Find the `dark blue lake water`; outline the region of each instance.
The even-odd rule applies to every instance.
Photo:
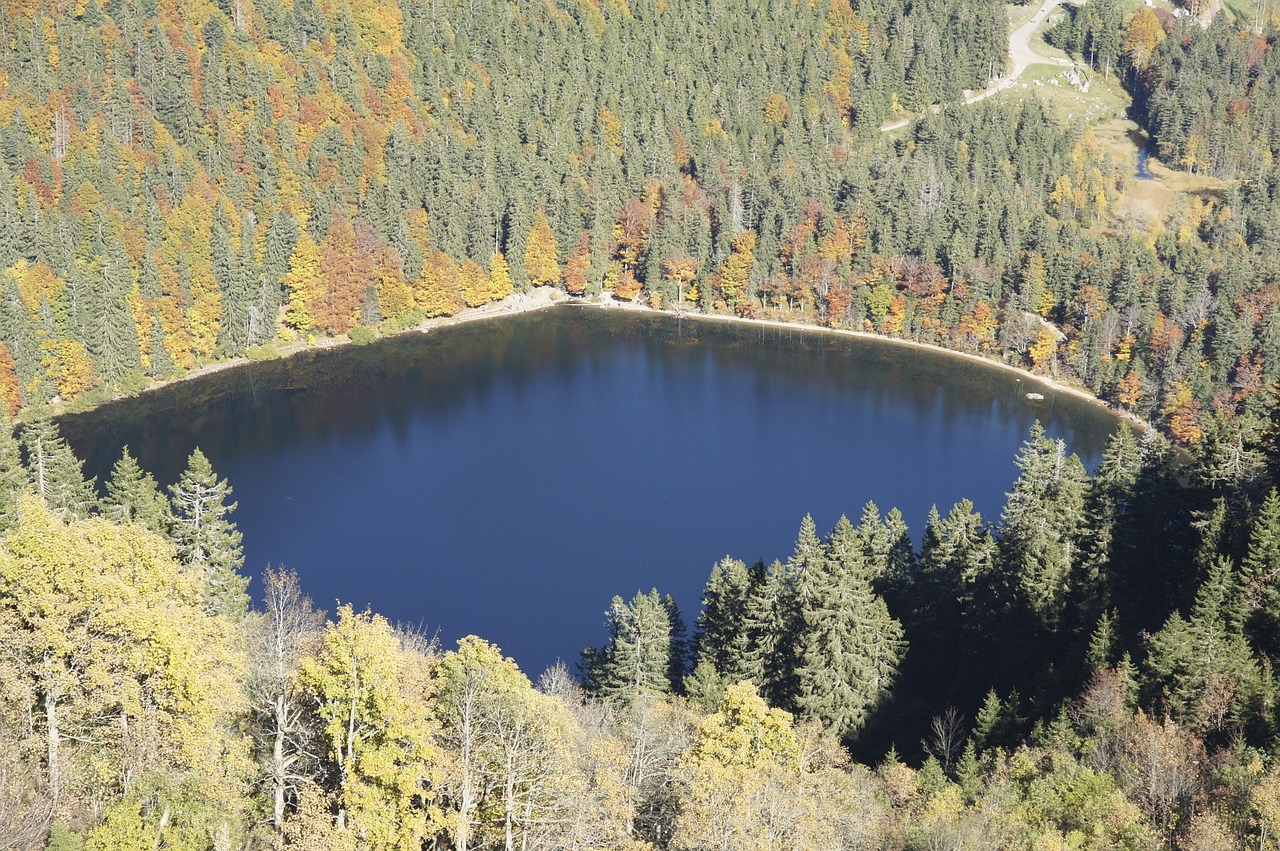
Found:
[[[726,553],[748,560],[786,558],[805,512],[826,532],[843,512],[856,519],[866,501],[901,508],[917,541],[932,503],[944,511],[966,496],[993,522],[1015,475],[1014,455],[1036,417],[1093,468],[1116,419],[1099,408],[979,363],[886,343],[827,335],[562,306],[543,312],[397,337],[366,348],[343,347],[222,372],[61,421],[64,432],[92,475],[105,477],[125,443],[165,485],[176,479],[197,444],[234,488],[249,571],[256,576],[267,563],[295,568],[317,605],[331,610],[338,599],[438,633],[444,647],[472,632],[498,643],[533,676],[560,657],[573,665],[582,647],[604,641],[603,613],[612,596],[656,587],[675,596],[692,626],[711,565]],[[1026,400],[1029,389],[1046,395],[1041,403]]]

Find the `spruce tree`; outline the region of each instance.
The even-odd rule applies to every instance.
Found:
[[[1245,695],[1257,688],[1260,674],[1242,633],[1230,626],[1233,617],[1231,611],[1239,594],[1238,577],[1229,557],[1220,557],[1214,563],[1196,595],[1189,618],[1175,612],[1151,640],[1147,660],[1149,683],[1177,720],[1206,728],[1221,727],[1224,717],[1238,711]]]
[[[177,482],[171,486],[173,513],[173,537],[182,560],[203,581],[206,607],[212,613],[222,613],[235,618],[242,617],[247,609],[247,579],[238,572],[243,565],[242,536],[229,516],[238,504],[228,501],[232,488],[225,480],[217,477],[205,455],[197,448],[189,458],[188,466]]]
[[[815,563],[813,590],[805,599],[800,616],[796,653],[796,690],[793,703],[803,715],[818,719],[841,736],[852,737],[864,725],[870,712],[887,696],[906,648],[901,624],[891,617],[883,600],[873,592],[868,564],[853,526],[842,516],[827,541],[824,557]]]
[[[663,596],[662,605],[667,615],[670,628],[668,674],[671,692],[678,693],[683,689],[683,682],[691,664],[691,649],[687,626],[676,602],[672,596],[668,594]]]
[[[4,412],[0,410],[0,533],[7,531],[17,523],[17,500],[28,484],[27,475],[21,459],[21,448],[12,422]]]
[[[648,593],[639,593],[628,603],[619,596],[614,597],[606,614],[610,640],[604,647],[584,652],[583,659],[588,688],[605,699],[628,706],[644,696],[668,694],[671,688],[672,648],[672,628],[671,613],[655,588]]]
[[[65,518],[86,519],[97,501],[93,483],[85,480],[81,462],[62,438],[55,423],[46,416],[37,416],[26,424],[22,431],[21,441],[25,454],[27,473],[34,491],[59,515]]]
[[[1040,424],[1035,422],[1016,459],[1020,474],[1007,498],[999,540],[1003,564],[1021,598],[1045,628],[1052,629],[1057,626],[1071,586],[1073,569],[1079,560],[1087,474],[1076,455],[1067,456],[1062,440],[1049,440]]]
[[[1097,474],[1090,480],[1085,509],[1088,534],[1083,557],[1095,608],[1101,610],[1110,604],[1113,591],[1109,586],[1114,580],[1109,571],[1103,569],[1111,563],[1113,553],[1118,549],[1132,546],[1132,542],[1125,540],[1128,527],[1132,522],[1133,502],[1143,463],[1137,436],[1133,429],[1122,424],[1108,439]]]
[[[1002,740],[1002,729],[1003,705],[995,689],[989,689],[976,717],[970,740],[980,749],[986,749],[999,744]]]
[[[811,607],[820,594],[826,571],[824,547],[812,517],[806,514],[801,522],[793,552],[780,571],[772,571],[769,577],[773,585],[767,600],[771,605],[769,629],[772,633],[772,651],[763,658],[765,682],[760,691],[774,706],[792,707],[798,691],[798,673],[805,626],[805,611]]]
[[[702,609],[696,622],[697,634],[696,639],[698,664],[708,663],[717,671],[734,680],[747,677],[742,668],[747,639],[745,628],[746,605],[751,586],[751,575],[743,561],[726,556],[714,565],[702,597]]]
[[[125,446],[119,459],[113,467],[111,476],[106,483],[106,495],[101,502],[101,513],[116,522],[121,523],[129,522],[138,523],[159,534],[169,534],[172,522],[170,505],[151,474],[141,469],[137,461]]]
[[[786,593],[787,571],[781,563],[775,561],[752,579],[743,610],[744,649],[739,658],[738,673],[741,679],[752,681],[771,704],[778,706],[783,696],[775,678],[783,664],[780,660],[787,650],[782,643],[786,634],[786,623],[783,614]]]

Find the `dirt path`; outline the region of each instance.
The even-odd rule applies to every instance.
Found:
[[[991,358],[918,342],[847,329],[836,329],[786,320],[745,319],[734,316],[656,309],[637,302],[618,300],[608,291],[591,300],[568,296],[552,287],[541,287],[477,308],[468,308],[452,316],[429,319],[400,333],[429,333],[434,329],[509,315],[540,310],[560,303],[606,310],[625,310],[681,316],[692,320],[765,326],[862,338],[908,347],[931,350],[945,355],[973,360],[1014,374],[1023,379],[1050,387],[1055,391],[1080,398],[1102,407],[1142,429],[1151,429],[1150,424],[1130,414],[1116,409],[1084,390]],[[248,364],[249,358],[239,357],[194,370],[183,377],[155,383],[142,392],[151,392],[169,384]],[[298,343],[278,348],[281,358],[301,351],[351,344],[346,340],[323,338],[310,344]]]
[[[1008,73],[992,80],[986,89],[965,95],[964,104],[975,103],[1014,86],[1021,75],[1033,64],[1045,64],[1072,67],[1074,63],[1067,59],[1047,57],[1035,52],[1031,47],[1031,39],[1038,28],[1048,17],[1052,10],[1061,5],[1062,0],[1044,0],[1039,9],[1024,23],[1010,34],[1009,54],[1011,66]],[[913,115],[881,126],[881,132],[887,132],[905,127],[918,116]]]
[[[466,308],[451,316],[428,319],[399,333],[427,333],[436,328],[451,326],[500,316],[542,309],[565,300],[564,294],[552,287],[538,287],[524,293],[516,293],[500,301],[473,308]],[[241,356],[209,364],[190,371],[181,377],[154,382],[141,391],[145,393],[160,389],[171,384],[215,373],[249,363],[249,358]],[[284,357],[310,349],[321,349],[352,344],[347,339],[322,337],[310,342],[294,342],[275,346],[278,356]]]

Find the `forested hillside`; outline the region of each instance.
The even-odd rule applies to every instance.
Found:
[[[1271,388],[1280,376],[1280,112],[1274,20],[1205,22],[1093,0],[1058,24],[1049,39],[1133,92],[1133,112],[1167,165],[1219,181],[1151,217],[1123,213],[1130,172],[1086,126],[1060,124],[1035,95],[955,105],[1005,67],[1007,10],[998,2],[775,2],[756,9],[709,0],[155,2],[23,0],[0,4],[0,386],[9,415],[27,409],[21,439],[0,427],[0,847],[229,849],[1276,848],[1280,835],[1276,660],[1280,653],[1280,420]],[[90,483],[40,408],[50,401],[90,403],[227,358],[364,327],[384,334],[538,285],[673,308],[803,320],[974,351],[1079,384],[1193,448],[1189,465],[1161,437],[1118,431],[1094,476],[1037,428],[1017,456],[1020,476],[998,521],[963,503],[925,518],[919,547],[901,514],[872,507],[824,535],[805,519],[788,562],[748,565],[729,557],[712,567],[700,614],[689,622],[656,590],[609,603],[610,642],[583,654],[583,683],[560,668],[533,682],[481,638],[445,649],[368,611],[317,612],[290,572],[267,572],[265,600],[250,604],[230,488],[197,452],[180,480],[164,489],[126,456],[101,486]],[[941,103],[898,135],[881,123]]]
[[[916,106],[982,83],[1005,54],[1005,17],[998,3],[888,5],[871,20],[846,5],[777,3],[768,15],[746,16],[712,2],[575,4],[347,3],[91,3],[68,8],[52,3],[6,4],[0,11],[1,268],[6,269],[1,337],[12,359],[5,382],[11,407],[103,388],[130,388],[295,333],[344,334],[358,323],[388,327],[500,298],[515,287],[554,282],[576,292],[605,285],[630,294],[680,279],[704,284],[740,244],[736,262],[739,293],[754,279],[746,229],[769,220],[773,253],[809,194],[815,158],[830,171],[853,126],[874,128],[898,99]],[[777,168],[796,175],[787,188],[770,185]]]
[[[1094,476],[1037,425],[1016,458],[1020,473],[998,521],[981,518],[967,501],[928,517],[918,549],[901,514],[872,506],[823,535],[804,518],[790,559],[767,566],[725,558],[713,567],[691,636],[675,604],[655,590],[609,604],[609,642],[584,654],[585,688],[561,665],[533,682],[495,647],[472,636],[447,649],[370,611],[317,612],[292,572],[267,569],[260,603],[248,601],[231,489],[197,450],[177,482],[164,489],[126,453],[101,487],[87,481],[55,426],[41,418],[14,437],[6,423],[0,442],[0,847],[72,849],[661,849],[1191,849],[1276,848],[1280,771],[1276,756],[1280,523],[1276,437],[1241,448],[1243,467],[1225,471],[1211,452],[1180,462],[1164,439],[1120,428]]]
[[[1270,141],[1260,134],[1247,150],[1254,177],[1226,196],[1193,197],[1166,221],[1129,221],[1115,215],[1127,165],[1115,163],[1085,128],[1058,126],[1035,100],[942,110],[893,140],[876,131],[882,119],[977,87],[1004,64],[1008,26],[1003,8],[991,2],[893,5],[871,10],[835,2],[774,4],[768,15],[742,15],[712,3],[453,4],[255,3],[8,5],[0,11],[5,47],[0,59],[0,269],[0,373],[10,409],[54,399],[91,401],[258,347],[366,326],[386,332],[534,285],[551,284],[575,294],[605,291],[660,306],[785,317],[889,334],[986,354],[1080,383],[1118,406],[1166,423],[1178,439],[1194,443],[1210,423],[1262,410],[1257,392],[1276,378],[1276,299],[1265,259],[1273,249]],[[1153,88],[1172,45],[1244,40],[1225,22],[1209,30],[1166,20],[1179,31],[1147,56],[1130,49],[1113,57],[1120,72]],[[1249,76],[1250,127],[1267,127],[1264,70],[1272,65],[1272,37],[1264,32],[1217,72]],[[1228,118],[1204,116],[1205,157],[1243,119],[1240,103]],[[1181,158],[1178,139],[1160,139],[1161,151]]]

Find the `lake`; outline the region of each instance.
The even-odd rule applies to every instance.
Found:
[[[124,444],[166,485],[176,480],[197,444],[233,486],[248,571],[256,577],[267,563],[295,568],[317,605],[331,611],[338,599],[437,634],[445,648],[470,632],[496,642],[533,677],[560,657],[573,667],[583,646],[604,642],[603,614],[612,596],[656,588],[675,597],[692,629],[709,569],[725,553],[749,561],[787,557],[803,514],[811,513],[824,534],[844,512],[855,521],[867,500],[901,509],[918,542],[931,504],[943,512],[966,496],[993,522],[1016,475],[1013,458],[1037,417],[1092,469],[1117,419],[1102,408],[997,368],[936,352],[847,336],[562,305],[548,310],[398,336],[370,346],[323,349],[205,376],[59,421],[89,474],[105,479]]]

